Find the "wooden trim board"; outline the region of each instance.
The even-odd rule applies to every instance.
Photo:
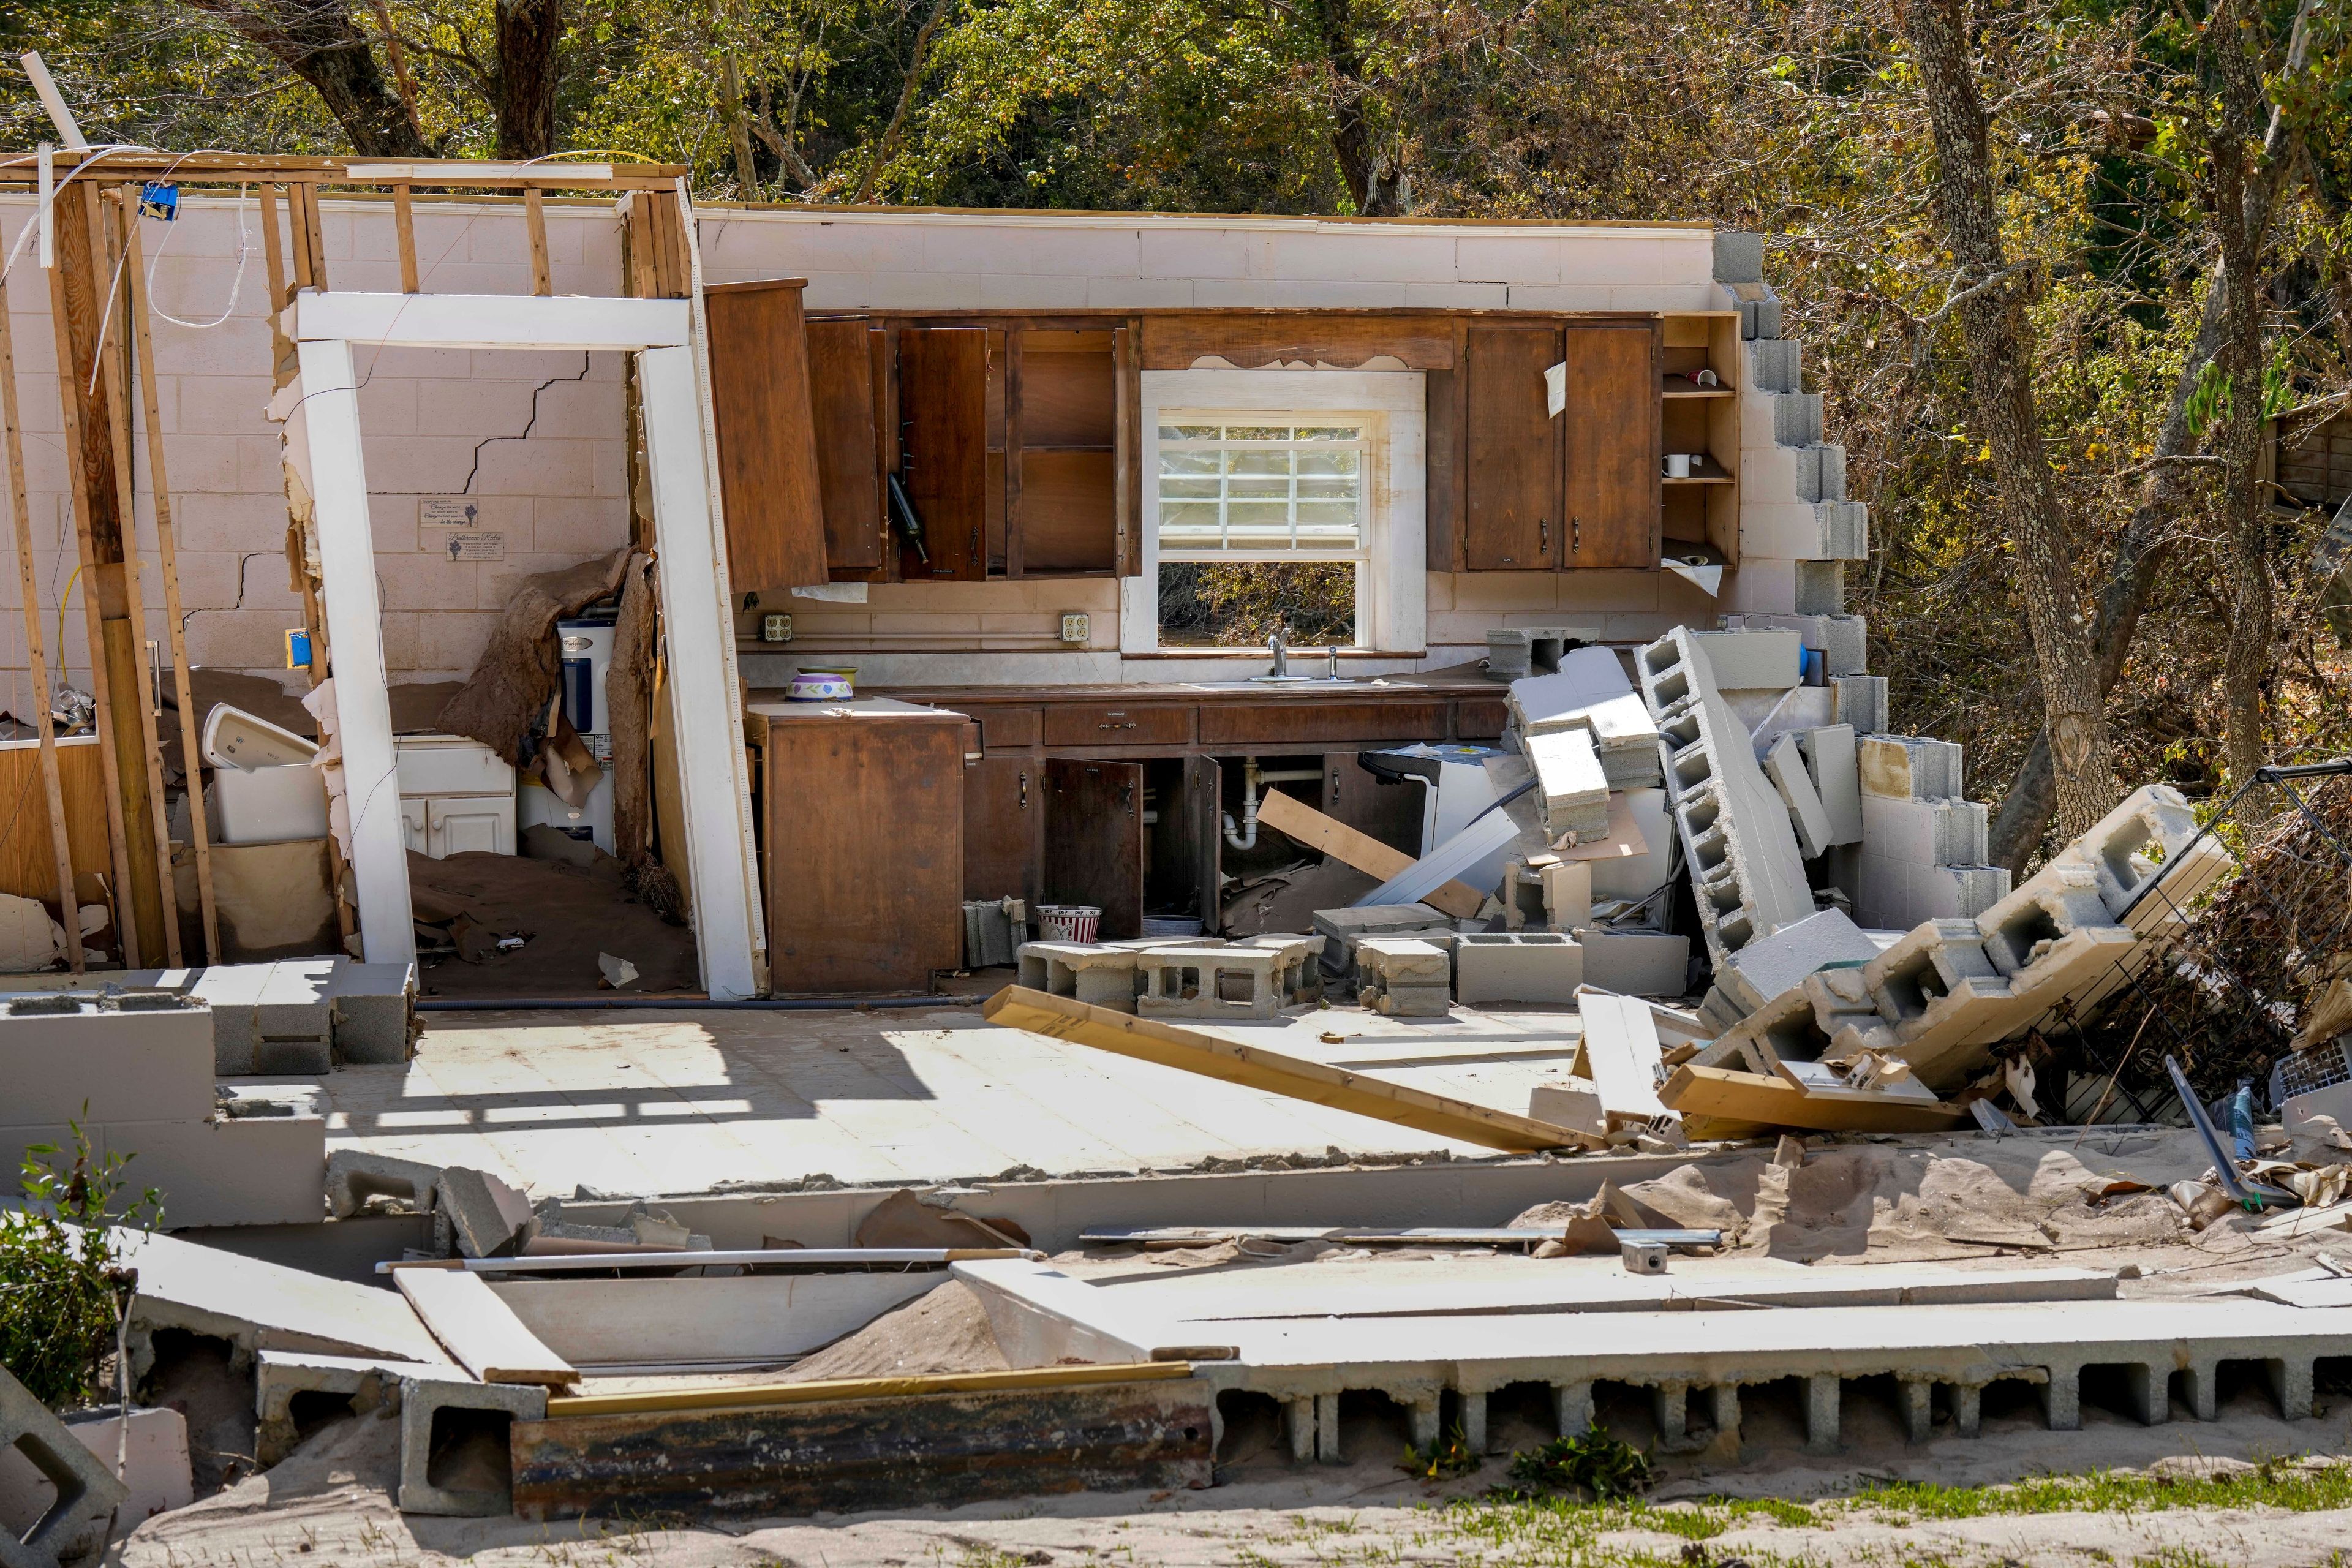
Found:
[[[1013,985],[984,1002],[982,1015],[990,1022],[1369,1117],[1484,1147],[1527,1152],[1569,1147],[1602,1148],[1604,1141],[1576,1131],[1255,1047],[1241,1045],[1199,1031],[1093,1006],[1070,998]]]
[[[402,1269],[393,1275],[396,1287],[430,1331],[453,1358],[484,1383],[534,1384],[564,1388],[578,1382],[579,1373],[542,1343],[479,1276],[458,1269]]]
[[[1384,883],[1415,863],[1414,858],[1280,791],[1269,788],[1259,801],[1258,819],[1307,847],[1337,859]],[[1457,918],[1474,919],[1486,901],[1482,894],[1454,879],[1420,900]]]
[[[753,1407],[932,1394],[1082,1386],[1190,1378],[1194,1369],[1185,1361],[1022,1369],[982,1373],[911,1374],[908,1376],[813,1381],[796,1384],[749,1384],[550,1399],[548,1418],[696,1409]]]
[[[1946,1131],[1970,1120],[1968,1110],[1941,1102],[1931,1104],[1887,1098],[1882,1105],[1811,1096],[1786,1079],[1687,1064],[1677,1068],[1658,1093],[1662,1103],[1685,1118],[1686,1129],[1694,1119],[1755,1129],[1783,1127],[1828,1131],[1927,1132]],[[1717,1126],[1710,1128],[1708,1136],[1737,1136]]]

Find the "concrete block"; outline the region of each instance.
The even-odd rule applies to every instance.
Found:
[[[1761,235],[1738,230],[1717,228],[1713,231],[1713,277],[1719,283],[1755,285],[1762,282],[1763,243]]]
[[[1849,845],[1863,842],[1864,832],[1860,793],[1856,731],[1853,726],[1842,723],[1793,731],[1828,823],[1830,845]]]
[[[255,1005],[256,1031],[264,1047],[273,1041],[331,1043],[332,1010],[338,959],[327,958],[279,960],[270,965]]]
[[[1866,855],[1921,866],[1976,865],[1985,863],[1989,840],[1989,808],[1980,803],[1957,798],[1904,798],[1864,793],[1859,801],[1863,829],[1860,840]]]
[[[1129,1013],[1136,1012],[1136,994],[1140,983],[1136,962],[1141,948],[1097,944],[1032,942],[1021,945],[1017,954],[1021,984],[1053,994],[1071,996],[1088,1005]]]
[[[1719,694],[1701,636],[1678,628],[1636,653],[1637,673],[1660,723],[1662,757],[1674,813],[1710,956],[1717,965],[1748,942],[1813,912],[1813,901],[1789,812],[1755,757],[1749,734]]]
[[[2168,785],[2156,784],[2137,788],[2087,832],[2061,849],[2053,860],[2083,865],[2092,871],[2101,899],[2111,917],[2121,921],[2158,874],[2185,853],[2200,833],[2194,812],[2181,794]],[[2183,904],[2202,889],[2168,888],[2168,895],[2175,904]],[[2180,878],[2177,869],[2167,877],[2168,884]]]
[[[346,1063],[360,1065],[401,1065],[412,1058],[417,1029],[414,1004],[417,989],[415,964],[363,963],[345,958],[338,961],[332,986],[333,1037],[336,1054]]]
[[[545,1420],[548,1392],[542,1385],[476,1383],[459,1376],[405,1376],[400,1380],[401,1463],[397,1506],[404,1512],[452,1516],[488,1517],[511,1511],[508,1436],[513,1420]],[[488,1460],[497,1483],[467,1485],[481,1479],[470,1460]]]
[[[1283,1006],[1313,1005],[1322,999],[1321,969],[1318,960],[1328,943],[1321,935],[1302,935],[1284,933],[1260,933],[1235,945],[1273,950],[1281,954],[1280,976],[1286,989]]]
[[[1822,410],[1821,395],[1798,393],[1769,394],[1773,437],[1776,443],[1784,446],[1805,447],[1819,444],[1822,434]]]
[[[12,996],[0,1005],[0,1082],[8,1086],[0,1099],[0,1127],[58,1127],[70,1121],[89,1123],[204,1120],[214,1110],[215,1039],[210,1013],[169,992],[142,993],[117,997],[65,991]]]
[[[1295,952],[1284,948],[1235,946],[1219,943],[1157,948],[1134,954],[1139,988],[1133,1008],[1139,1016],[1211,1019],[1268,1019],[1277,1016],[1288,995],[1301,987],[1296,973],[1308,962],[1303,947]]]
[[[1801,985],[1806,976],[1828,965],[1862,963],[1881,957],[1879,946],[1844,913],[1833,909],[1822,910],[1757,941],[1732,956],[1716,970],[1715,986],[1746,1014],[1752,1013],[1770,1000]]]
[[[1852,728],[1858,735],[1883,732],[1889,729],[1889,684],[1886,678],[1867,675],[1831,676],[1828,682],[1833,693],[1832,717],[1835,722]]]
[[[1864,673],[1867,662],[1865,617],[1856,616],[1780,614],[1748,612],[1722,617],[1726,629],[1771,629],[1797,631],[1804,647],[1821,653],[1826,677]]]
[[[1989,957],[2000,973],[2013,976],[2035,963],[2048,947],[2079,930],[2109,928],[2112,922],[2093,870],[2081,863],[2053,860],[1979,916],[1977,923]]]
[[[1541,626],[1524,626],[1490,628],[1486,633],[1487,675],[1496,679],[1516,680],[1534,675],[1559,671],[1565,656],[1577,647],[1603,641],[1607,635],[1606,621],[1596,617],[1584,621]]]
[[[1641,900],[1664,885],[1672,876],[1675,825],[1664,788],[1626,788],[1620,796],[1646,848],[1642,855],[1606,858],[1590,862],[1592,896],[1597,900]]]
[[[1796,587],[1795,608],[1800,615],[1842,616],[1845,612],[1844,562],[1834,560],[1799,560],[1793,563]]]
[[[505,1257],[513,1254],[534,1216],[528,1198],[495,1175],[464,1166],[451,1166],[440,1172],[436,1207],[447,1218],[460,1256],[470,1258]]]
[[[1841,497],[1825,497],[1815,503],[1818,555],[1820,559],[1855,563],[1868,558],[1868,505]],[[1840,447],[1836,483],[1842,491],[1843,485],[1843,451]]]
[[[1860,789],[1864,795],[1911,800],[1932,800],[1963,796],[1963,749],[1959,744],[1933,738],[1874,733],[1861,735],[1856,745]]]
[[[152,1184],[163,1194],[166,1224],[174,1226],[313,1223],[323,1217],[324,1119],[314,1114],[84,1124],[108,1152],[137,1157],[129,1174],[142,1187]]]
[[[1610,788],[1590,731],[1575,729],[1527,738],[1523,748],[1536,773],[1547,835],[1556,843],[1565,840],[1580,841],[1607,833]]]
[[[1717,689],[1721,691],[1788,689],[1801,684],[1800,635],[1783,630],[1740,630],[1692,633],[1696,647],[1704,652]]]
[[[1358,943],[1356,954],[1359,1005],[1394,1016],[1444,1016],[1450,1012],[1450,962],[1446,950],[1432,942],[1408,938],[1366,938]]]
[[[1536,1086],[1531,1091],[1528,1117],[1554,1126],[1566,1127],[1601,1136],[1607,1135],[1607,1116],[1598,1087],[1590,1079],[1571,1078]]]
[[[1802,366],[1801,345],[1796,339],[1752,341],[1748,345],[1751,384],[1759,389],[1778,394],[1802,392]]]
[[[1466,933],[1457,937],[1454,951],[1456,997],[1466,1006],[1505,1004],[1572,1005],[1578,986],[1583,984],[1582,950],[1573,937],[1562,932],[1526,931],[1516,933]]]
[[[130,1490],[80,1438],[29,1393],[13,1375],[0,1367],[0,1447],[19,1453],[50,1481],[55,1500],[21,1534],[13,1530],[0,1541],[10,1564],[47,1564],[98,1548],[109,1518],[129,1499]]]
[[[1873,853],[1866,837],[1854,859],[1853,907],[1857,922],[1868,929],[1906,931],[1926,921],[1942,918],[1973,918],[2010,892],[2008,869],[1982,865],[1932,865]]]
[[[412,1213],[425,1214],[435,1209],[440,1175],[440,1167],[348,1147],[336,1149],[326,1157],[324,1187],[331,1215],[337,1219],[351,1217],[372,1199],[383,1195],[401,1200]]]
[[[1655,1012],[1649,1004],[1632,994],[1610,992],[1589,984],[1580,991],[1577,1000],[1581,1024],[1580,1056],[1596,1088],[1606,1114],[1644,1123],[1666,1112],[1657,1095],[1657,1068],[1663,1052]]]
[[[1823,443],[1805,449],[1811,458],[1806,483],[1800,492],[1801,499],[1815,502],[1844,501],[1847,498],[1846,469],[1846,450],[1841,444]]]
[[[452,1366],[382,1358],[347,1357],[318,1352],[264,1351],[256,1359],[257,1460],[264,1469],[280,1461],[299,1441],[299,1420],[294,1405],[298,1394],[324,1395],[324,1402],[347,1401],[352,1415],[397,1410],[401,1379],[450,1377]]]
[[[260,1037],[256,1012],[272,964],[209,965],[189,989],[190,997],[211,1010],[215,1033],[215,1060],[213,1071],[221,1076],[237,1076],[256,1073]]]
[[[1729,295],[1741,315],[1740,331],[1743,340],[1779,338],[1781,334],[1782,320],[1780,302],[1768,282],[1724,283],[1724,291]]]
[[[1320,963],[1328,973],[1344,976],[1352,974],[1357,967],[1357,947],[1365,938],[1421,936],[1432,933],[1450,933],[1454,930],[1452,919],[1426,904],[1352,907],[1314,911],[1315,932],[1326,938]]]
[[[1584,984],[1624,995],[1677,997],[1685,992],[1689,961],[1689,938],[1676,934],[1586,928],[1574,932],[1583,955]]]
[[[1778,738],[1765,758],[1765,769],[1786,807],[1802,855],[1809,860],[1822,856],[1833,843],[1830,821],[1805,763],[1795,734],[1784,733]]]
[[[1546,923],[1555,931],[1571,931],[1592,923],[1593,873],[1594,861],[1567,861],[1543,867],[1539,874]]]

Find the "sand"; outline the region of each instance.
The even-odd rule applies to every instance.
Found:
[[[1005,1370],[1009,1364],[1000,1351],[978,1298],[962,1282],[951,1280],[873,1321],[856,1331],[800,1360],[775,1380],[792,1382],[928,1373]]]

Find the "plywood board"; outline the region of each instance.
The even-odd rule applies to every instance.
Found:
[[[1848,1097],[1831,1100],[1813,1097],[1781,1079],[1686,1064],[1679,1068],[1659,1091],[1658,1100],[1689,1121],[1696,1119],[1755,1128],[1783,1127],[1828,1131],[1923,1132],[1945,1131],[1970,1120],[1968,1110],[1939,1102],[1932,1105],[1887,1098],[1884,1104],[1861,1103]],[[1732,1135],[1716,1127],[1718,1135]]]
[[[1235,1043],[1203,1032],[1100,1008],[1021,987],[1007,987],[982,1005],[989,1022],[1269,1091],[1492,1148],[1528,1151],[1575,1146],[1596,1147],[1601,1142],[1581,1132],[1256,1047]]]
[[[5,826],[0,826],[0,891],[54,903],[58,889],[54,846],[41,773],[38,742],[27,740],[0,742],[0,812],[5,812]],[[95,735],[58,740],[56,750],[72,865],[77,872],[104,872],[109,866],[105,795],[100,748]]]
[[[1260,799],[1259,820],[1301,844],[1385,882],[1415,863],[1414,858],[1277,790],[1270,790]],[[1484,896],[1457,879],[1426,895],[1420,900],[1460,919],[1475,918],[1485,901]]]
[[[576,1370],[541,1342],[481,1277],[459,1269],[410,1267],[393,1271],[398,1289],[437,1341],[461,1364],[484,1383],[538,1384],[564,1388],[579,1381]]]

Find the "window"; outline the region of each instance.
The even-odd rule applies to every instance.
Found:
[[[1279,628],[1293,647],[1419,652],[1423,629],[1423,386],[1418,373],[1198,370],[1144,373],[1142,415],[1145,434],[1144,574],[1124,590],[1120,643],[1126,652],[1262,652],[1270,634]]]
[[[1358,602],[1367,543],[1365,474],[1374,418],[1318,415],[1310,425],[1282,415],[1216,415],[1162,412],[1157,427],[1160,642],[1163,647],[1258,646],[1279,627],[1287,642],[1301,647],[1354,647],[1358,642]]]

